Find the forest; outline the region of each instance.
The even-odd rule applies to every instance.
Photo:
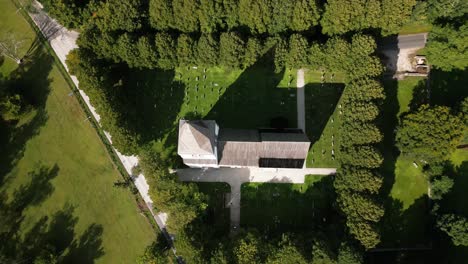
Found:
[[[468,247],[468,215],[449,209],[443,199],[454,189],[453,168],[449,163],[449,157],[458,147],[466,142],[468,122],[468,100],[465,92],[447,106],[425,101],[397,120],[396,126],[387,130],[384,109],[392,92],[385,87],[383,59],[378,52],[378,43],[384,37],[397,35],[403,26],[421,21],[431,25],[428,42],[424,51],[435,70],[465,72],[468,65],[468,4],[463,1],[439,0],[256,0],[106,0],[43,0],[46,11],[66,27],[79,31],[78,48],[68,55],[67,62],[70,73],[78,77],[81,89],[85,91],[101,117],[103,129],[112,135],[113,145],[124,154],[140,156],[140,163],[134,173],[144,172],[151,187],[150,192],[155,209],[169,213],[168,231],[176,237],[173,243],[179,256],[189,263],[377,263],[389,256],[376,254],[382,241],[382,219],[387,215],[384,190],[388,177],[384,168],[390,151],[425,163],[423,170],[431,187],[431,210],[425,217],[430,218],[433,249],[412,259],[406,252],[396,252],[388,263],[438,263],[448,259],[447,248],[451,245]],[[183,90],[173,95],[172,88],[186,89],[178,79],[187,78],[176,70],[197,67],[206,70],[221,68],[228,71],[271,67],[272,74],[281,74],[287,69],[308,69],[324,72],[342,72],[346,76],[340,105],[343,109],[343,120],[339,125],[341,142],[337,152],[338,172],[328,187],[333,198],[327,211],[328,223],[313,224],[305,230],[290,230],[286,232],[267,232],[253,228],[242,229],[233,239],[224,226],[211,228],[210,224],[217,223],[210,192],[203,191],[197,184],[180,182],[170,169],[182,165],[176,154],[178,105],[167,106],[164,102],[183,96]],[[14,120],[27,106],[1,79],[0,86],[0,113],[4,120]],[[139,263],[177,263],[167,242],[161,235],[139,259]],[[168,86],[150,81],[152,75],[171,80]],[[140,92],[148,93],[151,104],[142,104],[138,97]]]

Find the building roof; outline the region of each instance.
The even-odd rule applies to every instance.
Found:
[[[215,152],[216,136],[215,132],[216,128],[216,123],[212,120],[200,120],[194,121],[180,120],[179,125],[178,154],[204,155],[209,154],[214,154]]]
[[[219,156],[219,165],[224,166],[260,166],[259,162],[261,158],[271,158],[279,160],[305,160],[310,146],[310,142],[305,134],[301,133],[282,132],[260,132],[257,130],[245,130],[221,129],[218,145]]]

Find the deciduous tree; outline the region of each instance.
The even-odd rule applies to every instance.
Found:
[[[467,219],[462,217],[451,214],[441,215],[437,221],[437,226],[449,236],[450,236],[454,245],[459,246],[468,246],[468,223]]]
[[[442,106],[430,107],[427,105],[423,105],[414,113],[409,114],[403,118],[402,122],[397,131],[396,137],[397,145],[401,152],[405,155],[407,155],[430,162],[446,160],[451,152],[455,150],[463,135],[463,123],[460,118],[451,114],[449,108]]]

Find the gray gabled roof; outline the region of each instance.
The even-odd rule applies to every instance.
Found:
[[[214,154],[215,150],[216,138],[215,131],[216,127],[216,123],[212,120],[198,120],[194,121],[180,120],[179,125],[178,153],[181,154],[202,155],[207,154]]]
[[[221,129],[218,144],[219,156],[219,165],[230,166],[259,166],[259,160],[262,158],[270,158],[288,160],[305,160],[309,150],[310,142],[304,133],[270,132],[260,132],[257,130]]]

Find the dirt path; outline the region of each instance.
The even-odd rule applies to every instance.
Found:
[[[306,128],[305,121],[305,97],[304,88],[305,84],[304,75],[304,69],[299,69],[297,73],[297,82],[296,86],[297,88],[297,102],[298,128],[302,129],[304,133]]]

